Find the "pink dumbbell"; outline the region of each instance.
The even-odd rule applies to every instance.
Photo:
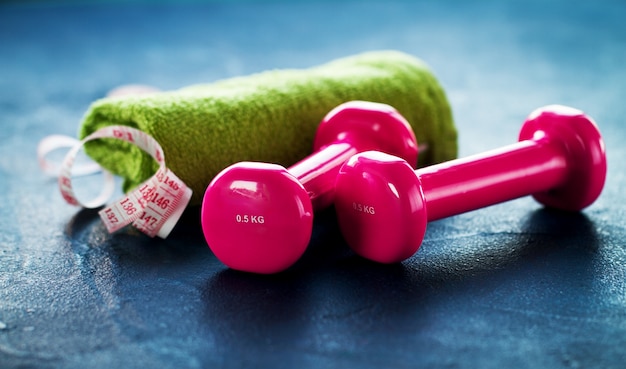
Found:
[[[594,122],[581,111],[562,106],[548,106],[531,113],[521,129],[518,143],[485,153],[414,170],[400,158],[378,152],[364,152],[351,157],[340,170],[337,178],[335,206],[341,231],[348,245],[358,254],[373,261],[391,263],[402,261],[415,253],[423,240],[427,222],[462,213],[531,194],[541,203],[549,207],[577,211],[591,204],[600,194],[604,185],[607,168],[604,143]]]
[[[377,150],[396,155],[415,166],[417,161],[417,145],[414,133],[406,120],[392,107],[384,104],[361,101],[351,101],[338,106],[326,115],[319,126],[314,143],[314,154],[286,169],[280,165],[254,162],[243,162],[232,165],[220,172],[209,185],[204,196],[201,214],[202,227],[207,243],[218,259],[231,268],[243,271],[267,274],[282,271],[297,261],[304,252],[310,240],[313,223],[313,211],[327,207],[333,203],[335,179],[341,165],[354,154],[368,150]]]

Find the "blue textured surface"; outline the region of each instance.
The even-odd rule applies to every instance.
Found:
[[[496,368],[623,368],[626,364],[626,211],[622,187],[626,185],[626,103],[626,4],[622,1],[510,1],[370,2],[225,2],[221,3],[61,5],[35,2],[0,5],[0,314],[0,368],[122,368],[145,367],[172,368],[228,367],[321,368],[441,367]],[[430,64],[448,91],[460,133],[460,154],[466,155],[513,143],[524,117],[539,106],[556,103],[578,107],[594,117],[606,139],[610,167],[605,190],[598,201],[579,215],[544,210],[529,197],[429,224],[422,250],[401,265],[380,266],[360,260],[347,249],[338,231],[332,209],[318,215],[310,250],[291,272],[266,278],[226,270],[207,249],[199,227],[198,209],[190,209],[168,240],[148,239],[130,228],[109,236],[94,212],[77,210],[63,203],[54,181],[40,173],[34,153],[39,140],[50,133],[74,134],[87,105],[121,83],[147,83],[166,89],[274,68],[306,67],[365,50],[396,48],[420,57]]]

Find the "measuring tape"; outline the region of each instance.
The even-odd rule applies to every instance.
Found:
[[[99,214],[110,234],[130,224],[151,237],[158,236],[162,238],[167,237],[179,219],[190,200],[192,192],[177,176],[166,167],[162,148],[156,140],[144,132],[127,126],[107,126],[91,134],[80,141],[64,136],[50,136],[41,141],[38,148],[39,163],[43,170],[50,174],[57,174],[57,169],[45,159],[47,153],[58,148],[71,146],[58,171],[58,183],[62,196],[68,204],[90,208],[96,208],[105,204],[113,193],[114,187],[113,175],[95,164],[78,167],[73,171],[74,162],[79,151],[86,142],[102,138],[113,138],[128,142],[144,150],[159,164],[159,168],[154,175],[121,198],[99,211]],[[105,178],[103,190],[95,199],[87,202],[81,202],[75,196],[72,185],[71,174],[78,175],[92,173],[97,169],[103,171]]]

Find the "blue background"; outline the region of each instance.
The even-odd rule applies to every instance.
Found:
[[[0,368],[104,368],[121,367],[198,368],[205,367],[342,368],[420,367],[441,368],[623,368],[626,364],[626,231],[624,195],[626,160],[626,3],[622,1],[444,1],[96,2],[3,2],[0,9]],[[540,106],[557,103],[582,109],[596,120],[605,138],[610,168],[605,189],[598,201],[581,213],[571,214],[545,210],[529,197],[430,223],[420,252],[402,264],[386,266],[372,264],[353,255],[342,240],[332,208],[317,215],[312,243],[303,259],[290,272],[265,277],[229,271],[209,252],[199,226],[198,209],[190,209],[168,240],[149,239],[130,228],[109,236],[94,211],[80,211],[62,202],[55,181],[40,172],[34,151],[39,140],[52,133],[75,135],[81,118],[91,102],[122,83],[142,83],[168,89],[276,68],[305,68],[344,56],[375,49],[397,49],[425,59],[448,92],[459,131],[460,156],[464,156],[513,143],[526,116]]]

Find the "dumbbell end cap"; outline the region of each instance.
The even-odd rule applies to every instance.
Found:
[[[336,181],[335,208],[337,212],[338,222],[345,240],[356,253],[370,260],[383,263],[394,263],[407,259],[417,251],[423,239],[427,221],[425,202],[419,179],[409,164],[401,158],[375,151],[367,151],[351,157],[341,168]]]
[[[538,109],[529,115],[520,132],[519,140],[531,139],[538,131],[542,131],[550,140],[559,142],[565,150],[568,171],[565,182],[561,186],[541,193],[533,194],[535,199],[546,206],[571,211],[579,211],[592,204],[600,195],[605,183],[607,168],[605,145],[599,130],[593,119],[581,111],[570,107],[559,105],[550,105]]]
[[[344,140],[346,136],[350,136],[359,147],[365,148],[359,151],[376,150],[400,157],[408,162],[414,169],[417,165],[418,147],[415,135],[410,124],[395,108],[387,104],[368,101],[354,100],[340,104],[329,112],[322,120],[318,128],[314,144],[314,151],[318,151],[329,143]]]
[[[242,162],[231,165],[216,176],[206,189],[201,208],[201,220],[204,236],[210,248],[218,259],[232,269],[262,274],[271,274],[285,270],[295,263],[303,254],[310,240],[313,223],[313,212],[310,198],[301,184],[281,165],[251,162]]]

